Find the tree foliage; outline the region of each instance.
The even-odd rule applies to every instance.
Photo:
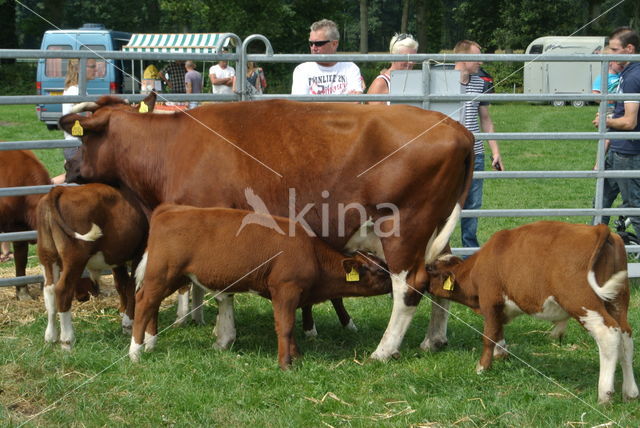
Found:
[[[0,41],[3,47],[14,45],[25,48],[38,48],[43,31],[55,28],[77,28],[87,22],[99,22],[112,29],[133,32],[234,32],[242,38],[254,33],[266,35],[277,53],[307,52],[306,40],[311,23],[325,17],[338,23],[341,33],[341,51],[359,51],[361,38],[366,37],[369,52],[385,52],[392,34],[403,31],[414,33],[420,40],[420,52],[434,52],[450,48],[462,38],[476,40],[489,52],[501,48],[524,49],[533,38],[549,34],[566,35],[606,34],[619,25],[639,26],[640,22],[640,1],[598,0],[402,0],[233,0],[137,0],[112,0],[100,2],[81,0],[23,0],[19,3],[9,0],[0,0]],[[361,30],[360,5],[367,5],[367,31]]]

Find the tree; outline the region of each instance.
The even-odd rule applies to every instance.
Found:
[[[408,29],[409,7],[409,0],[403,0],[402,14],[401,19],[400,33],[407,33]]]
[[[363,54],[368,53],[368,0],[360,0],[360,44],[359,53]]]
[[[18,47],[18,43],[15,24],[16,18],[15,4],[13,0],[0,0],[0,47],[7,49],[14,49]],[[5,64],[14,63],[16,59],[1,59],[0,63]]]

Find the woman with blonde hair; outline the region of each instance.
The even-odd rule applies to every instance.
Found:
[[[69,59],[67,63],[63,95],[68,96],[75,96],[79,95],[79,88],[78,84],[79,76],[79,59]],[[87,68],[86,79],[89,80],[93,79],[95,75],[96,63],[95,59],[87,59]],[[70,148],[64,148],[63,151],[65,162],[72,158],[78,150],[77,146]],[[62,114],[63,116],[70,113],[74,103],[62,103]],[[52,184],[60,184],[64,183],[65,177],[65,173],[52,178]],[[77,138],[64,131],[63,130],[65,139],[73,139]]]
[[[391,71],[398,70],[410,70],[414,67],[415,63],[411,61],[398,61],[392,63],[388,69],[383,69],[380,73],[374,80],[368,90],[367,94],[389,94],[391,79]],[[417,53],[418,43],[412,35],[403,33],[394,35],[390,42],[389,51],[392,54],[399,54],[408,55]],[[368,104],[389,104],[389,102],[376,101],[372,101]]]

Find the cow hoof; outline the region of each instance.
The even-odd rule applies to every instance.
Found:
[[[73,342],[71,341],[60,341],[61,349],[67,351],[71,351],[73,346]]]
[[[228,350],[233,342],[233,341],[224,342],[220,341],[216,341],[213,345],[213,348],[219,351],[224,351]]]
[[[402,354],[398,351],[396,351],[392,353],[391,357],[396,360],[400,359],[401,355]]]
[[[132,326],[124,326],[123,324],[122,329],[122,333],[127,336],[130,336],[132,333]]]
[[[376,350],[375,352],[370,355],[371,359],[384,362],[388,361],[395,352],[394,353],[390,353],[383,351]]]
[[[359,331],[358,330],[357,326],[355,324],[352,319],[350,319],[348,324],[346,325],[345,326],[346,329],[355,332]]]
[[[608,391],[602,394],[599,394],[598,403],[600,405],[606,405],[611,404],[614,392],[612,391]]]
[[[313,339],[319,336],[315,326],[315,324],[311,330],[305,330],[304,333],[307,338]]]
[[[445,339],[434,340],[427,338],[421,343],[420,348],[425,351],[430,352],[436,352],[441,350],[448,345],[448,341]]]
[[[476,367],[476,374],[480,375],[484,373],[487,369],[479,363],[478,364]]]
[[[45,333],[45,337],[44,338],[46,343],[53,343],[57,342],[58,338],[58,334],[56,330],[55,329],[49,330],[51,329],[47,329]]]
[[[23,286],[16,289],[16,299],[19,301],[25,301],[34,300],[34,299],[29,293],[26,286]]]

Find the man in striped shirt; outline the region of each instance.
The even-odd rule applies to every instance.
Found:
[[[494,126],[488,110],[489,103],[476,100],[464,101],[461,121],[470,132],[494,132]],[[482,78],[476,75],[482,63],[478,61],[462,62],[455,63],[455,69],[460,71],[461,92],[465,94],[483,94],[484,82]],[[461,235],[463,247],[480,247],[477,236],[478,217],[463,217],[461,221]],[[480,209],[482,202],[482,191],[483,183],[481,179],[474,179],[463,209]],[[457,43],[454,49],[454,53],[467,54],[481,54],[479,43],[467,40],[463,40]],[[482,140],[476,140],[474,148],[475,160],[474,171],[484,171],[484,146]],[[492,167],[497,170],[504,170],[498,145],[495,140],[487,140],[492,153],[491,162]]]

